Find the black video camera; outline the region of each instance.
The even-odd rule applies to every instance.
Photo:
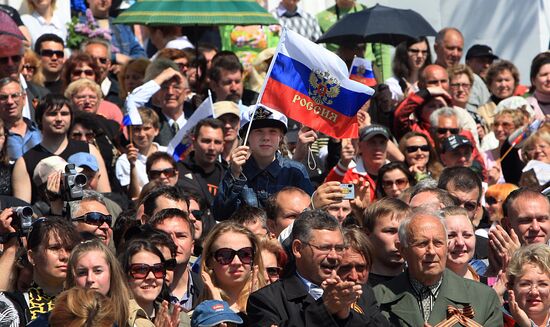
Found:
[[[27,235],[29,231],[32,224],[32,217],[34,213],[32,208],[29,206],[22,206],[18,207],[12,207],[13,212],[13,216],[12,225],[15,229],[19,231],[20,235]]]
[[[87,177],[83,174],[77,172],[74,164],[67,164],[65,167],[65,171],[63,174],[63,192],[62,190],[64,200],[68,202],[71,201],[81,200],[83,196],[83,188],[87,183]]]

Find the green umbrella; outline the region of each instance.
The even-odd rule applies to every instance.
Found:
[[[264,25],[278,24],[278,21],[265,9],[254,0],[238,0],[234,1],[228,0],[137,0],[136,3],[122,13],[115,19],[114,23],[154,25]]]

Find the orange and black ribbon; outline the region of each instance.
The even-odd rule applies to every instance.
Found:
[[[470,305],[463,306],[465,307],[461,309],[449,305],[447,308],[447,320],[441,322],[433,327],[449,327],[453,326],[457,323],[459,323],[463,326],[468,327],[482,327],[482,325],[473,320],[475,313],[473,309]]]

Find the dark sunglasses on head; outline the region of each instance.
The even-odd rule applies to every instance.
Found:
[[[440,134],[446,134],[448,132],[455,135],[459,133],[459,128],[437,128],[437,133]]]
[[[51,59],[55,54],[57,58],[64,58],[64,51],[60,50],[55,50],[43,49],[42,51],[41,49],[40,55],[44,57],[50,57]]]
[[[265,267],[266,271],[269,277],[279,277],[282,270],[282,268],[278,267]]]
[[[158,263],[153,265],[143,264],[131,264],[129,271],[130,277],[134,279],[144,279],[148,276],[151,271],[156,279],[164,278],[166,274],[166,270],[163,263]]]
[[[9,64],[10,58],[12,63],[17,63],[21,62],[22,58],[22,56],[20,55],[13,55],[15,56],[0,57],[0,65],[5,65]]]
[[[176,173],[176,169],[174,168],[165,168],[167,169],[159,170],[150,170],[149,173],[149,178],[152,179],[156,179],[160,177],[163,174],[167,177],[169,178],[174,177]]]
[[[494,205],[498,203],[499,202],[500,202],[499,200],[493,197],[489,196],[485,198],[485,200],[486,204],[490,205]]]
[[[111,227],[112,221],[112,217],[111,215],[107,215],[97,212],[90,212],[81,216],[73,218],[72,221],[82,221],[88,224],[100,227],[101,226],[105,223],[110,227]]]
[[[176,267],[177,263],[176,259],[172,258],[171,259],[165,260],[164,265],[165,269],[170,271],[174,271]]]
[[[406,148],[406,152],[409,153],[413,153],[418,151],[419,150],[423,151],[424,152],[429,152],[430,148],[428,145],[422,145],[420,146],[407,146]]]
[[[74,69],[72,73],[73,76],[81,76],[83,73],[87,76],[91,76],[95,75],[94,71],[91,69]]]
[[[254,252],[253,247],[245,247],[238,250],[236,250],[229,248],[221,248],[215,251],[213,257],[219,264],[224,265],[229,265],[233,260],[236,254],[237,255],[242,264],[251,264],[253,260]]]

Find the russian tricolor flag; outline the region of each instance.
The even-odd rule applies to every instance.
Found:
[[[191,135],[194,128],[200,120],[213,117],[213,105],[211,96],[209,91],[209,97],[202,102],[200,106],[196,109],[183,127],[179,129],[177,133],[169,143],[167,147],[167,151],[174,159],[177,162],[185,158],[191,150],[192,141],[192,137]]]
[[[284,29],[277,49],[268,72],[258,103],[281,112],[287,116],[302,123],[311,128],[336,138],[358,138],[358,127],[356,113],[370,98],[374,92],[370,87],[350,79],[346,65],[337,55],[290,30]]]
[[[377,82],[372,68],[372,64],[370,60],[358,57],[354,57],[350,70],[350,79],[354,80],[371,87],[376,86]]]
[[[141,125],[143,124],[138,110],[137,107],[135,107],[127,106],[127,113],[123,116],[123,120],[122,122],[124,126]]]

